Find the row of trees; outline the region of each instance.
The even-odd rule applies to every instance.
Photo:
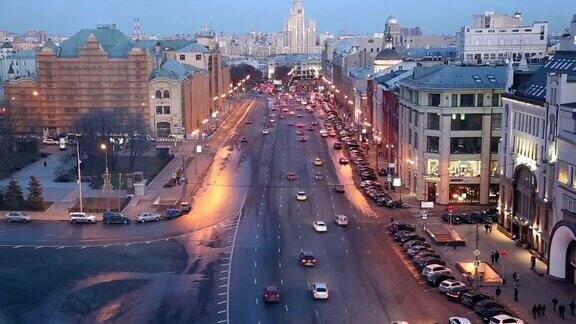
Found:
[[[43,196],[43,189],[40,183],[36,177],[31,176],[28,183],[28,193],[25,199],[22,189],[16,180],[11,179],[7,186],[4,190],[0,190],[0,207],[10,210],[25,210],[40,211],[44,210],[45,204]]]
[[[264,81],[264,77],[263,73],[252,65],[243,63],[244,64],[232,65],[230,69],[230,75],[231,81],[235,86],[239,82],[243,80],[247,75],[250,75],[250,79],[247,81],[247,85],[253,85],[258,83],[262,83]]]

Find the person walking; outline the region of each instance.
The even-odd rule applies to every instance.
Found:
[[[541,306],[541,318],[545,317],[546,313],[546,306],[547,305],[543,304]]]
[[[47,163],[45,160],[43,163],[44,167],[47,167]]]
[[[569,305],[571,313],[571,314],[573,317],[576,316],[575,314],[576,308],[576,302],[573,300],[572,300]]]
[[[494,264],[495,262],[495,254],[493,251],[491,254],[491,263]]]
[[[556,312],[557,308],[558,301],[556,297],[555,296],[552,300],[553,308],[554,312],[555,310]]]
[[[539,310],[537,305],[535,303],[532,308],[532,312],[534,320],[535,319],[537,319],[537,315]]]
[[[517,302],[518,302],[518,296],[519,292],[517,287],[515,287],[514,290],[514,301]]]
[[[493,233],[492,232],[492,227],[493,227],[491,223],[489,226],[489,234]]]
[[[501,296],[501,291],[500,287],[497,287],[495,291],[496,297],[499,301],[500,294]]]
[[[499,261],[500,253],[497,249],[495,252],[495,263],[497,263],[498,265]]]
[[[488,226],[489,228],[488,224],[486,224],[484,225],[485,231],[485,233],[488,234]]]
[[[536,262],[536,258],[534,254],[532,254],[530,259],[531,261],[531,269],[534,270],[535,268]]]
[[[560,319],[565,319],[565,307],[562,303],[561,306],[560,304],[558,308],[559,312],[559,315]]]

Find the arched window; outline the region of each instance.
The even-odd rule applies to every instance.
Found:
[[[168,90],[164,90],[163,94],[163,98],[170,98],[170,92]]]
[[[160,99],[162,98],[162,92],[160,90],[156,90],[155,94],[155,98]]]

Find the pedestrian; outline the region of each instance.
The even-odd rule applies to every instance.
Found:
[[[537,305],[535,303],[532,308],[532,312],[534,320],[535,319],[537,319],[538,310],[539,310]]]
[[[532,270],[535,269],[536,259],[535,255],[533,254],[532,254],[530,259],[531,263],[531,268]]]
[[[488,234],[488,226],[489,228],[488,224],[486,224],[484,225],[485,231],[485,233]]]
[[[493,251],[491,254],[491,263],[494,264],[495,262],[495,254]]]
[[[501,296],[501,291],[500,287],[497,287],[495,292],[497,300],[498,298],[499,300],[500,294]]]
[[[573,299],[569,305],[571,313],[571,314],[573,317],[576,316],[575,314],[576,308],[576,303]]]
[[[546,308],[545,304],[542,304],[541,307],[541,318],[545,317]]]
[[[537,319],[541,319],[542,317],[542,313],[543,309],[541,304],[537,304],[539,305],[536,305],[536,317]]]
[[[489,235],[490,234],[492,233],[492,224],[489,224],[489,229],[488,227],[489,231]]]
[[[517,287],[515,287],[514,290],[514,301],[517,302],[518,302],[518,294],[519,292]]]
[[[47,167],[47,163],[45,160],[43,163],[44,167]]]
[[[555,310],[556,312],[557,308],[558,301],[556,297],[555,296],[552,300],[553,308],[554,312]]]
[[[457,248],[456,241],[452,241],[452,246],[453,250],[457,250]]]
[[[495,252],[495,263],[497,263],[498,265],[499,261],[500,253],[497,249]]]
[[[559,312],[559,315],[560,319],[565,319],[565,307],[562,303],[561,306],[560,304],[558,308]]]
[[[394,221],[394,217],[391,217],[390,219],[390,223],[393,223]]]

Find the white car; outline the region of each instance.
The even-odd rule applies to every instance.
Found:
[[[465,288],[465,284],[459,281],[452,279],[448,279],[441,282],[438,288],[440,293],[446,293],[451,291],[452,290],[457,289],[461,289]]]
[[[489,324],[522,324],[526,323],[522,320],[508,315],[501,314],[503,315],[497,315],[491,318]]]
[[[427,278],[436,273],[446,273],[450,274],[451,270],[448,268],[444,266],[436,264],[432,264],[425,267],[422,272],[422,275]]]
[[[305,201],[307,199],[306,192],[302,190],[300,190],[297,192],[296,199],[299,201]]]
[[[340,226],[344,226],[348,225],[348,220],[347,216],[343,215],[335,215],[334,220],[335,223]]]
[[[51,138],[44,138],[42,141],[43,144],[50,145],[58,145],[59,143],[59,142]]]
[[[267,129],[263,129],[262,132],[263,135],[266,135],[270,133],[271,132]]]
[[[325,222],[321,221],[315,221],[313,225],[315,231],[318,232],[327,232],[327,226]]]
[[[159,214],[151,213],[141,213],[137,218],[137,222],[143,223],[153,221],[158,221],[160,220],[160,216]]]
[[[29,216],[24,212],[8,212],[5,216],[7,222],[18,222],[27,223],[31,221],[31,217]]]
[[[323,164],[323,162],[321,158],[317,157],[314,161],[314,165],[317,166],[322,166]]]
[[[323,282],[314,282],[312,286],[312,295],[314,299],[321,299],[325,300],[328,299],[329,294],[327,286],[327,284]]]
[[[75,213],[70,213],[70,222],[75,224],[78,223],[88,223],[95,224],[97,221],[95,216],[80,212],[73,212]]]
[[[472,323],[469,319],[461,317],[450,317],[449,320],[448,324],[472,324]]]

